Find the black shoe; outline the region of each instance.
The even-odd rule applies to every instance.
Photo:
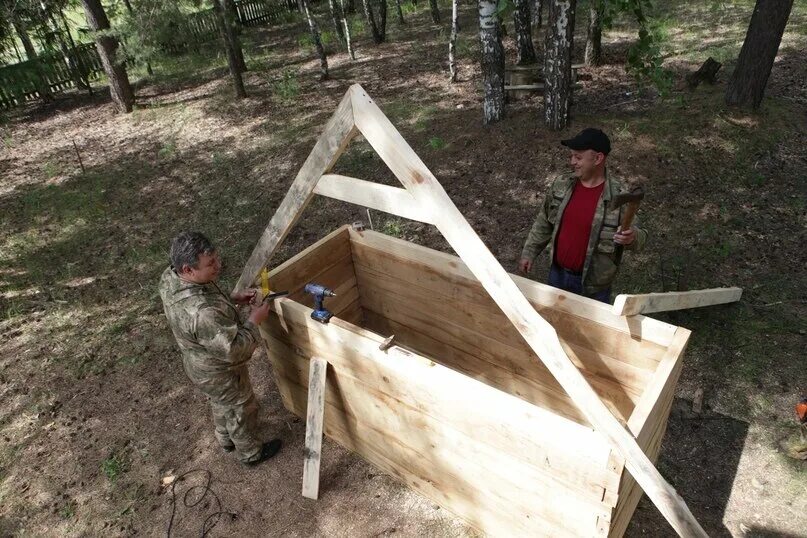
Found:
[[[234,445],[230,445],[228,446],[221,446],[221,447],[225,452],[229,453],[234,451],[235,450],[235,446]]]
[[[269,459],[279,452],[282,444],[281,439],[274,439],[263,444],[260,455],[256,460],[244,462],[244,465],[251,467]]]

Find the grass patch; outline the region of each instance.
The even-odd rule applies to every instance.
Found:
[[[431,137],[428,142],[430,147],[435,150],[444,149],[448,144],[440,137]]]
[[[113,453],[101,463],[101,470],[102,472],[110,482],[114,484],[120,477],[124,473],[128,471],[128,463],[122,455],[115,453]]]
[[[272,93],[280,100],[286,102],[291,102],[300,94],[300,88],[297,76],[294,70],[287,68],[281,73],[281,79],[272,85]]]

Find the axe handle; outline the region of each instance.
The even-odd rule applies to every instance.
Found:
[[[624,231],[631,227],[637,210],[638,210],[639,202],[631,202],[633,203],[628,203],[624,214],[622,220],[621,225],[621,229]]]

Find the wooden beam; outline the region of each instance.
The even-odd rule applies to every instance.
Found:
[[[269,261],[277,248],[301,214],[313,195],[314,188],[322,175],[330,170],[357,132],[355,128],[350,93],[343,98],[296,177],[285,197],[255,247],[234,289],[240,290],[252,285],[260,271]]]
[[[613,311],[616,315],[627,316],[656,312],[678,310],[702,307],[739,301],[743,290],[737,287],[719,288],[678,292],[639,294],[634,295],[622,294],[617,296],[614,302]]]
[[[679,535],[703,537],[707,535],[676,491],[661,475],[631,435],[610,412],[565,353],[553,327],[536,312],[514,282],[484,244],[429,170],[372,100],[360,86],[354,84],[350,89],[355,124],[370,144],[411,194],[431,215],[436,226],[534,351],[544,363],[588,420],[624,457],[629,471]]]
[[[309,372],[308,397],[304,460],[302,495],[307,498],[316,500],[318,496],[319,486],[320,462],[324,416],[325,387],[327,363],[324,359],[313,357],[310,361]]]
[[[430,217],[406,190],[346,176],[331,174],[324,174],[315,188],[314,193],[350,203],[367,207],[409,219],[431,224]]]

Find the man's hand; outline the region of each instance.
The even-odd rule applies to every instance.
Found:
[[[260,324],[267,319],[271,304],[272,301],[265,301],[260,304],[256,306],[253,306],[248,319],[256,325],[260,325]]]
[[[527,274],[531,271],[533,264],[533,260],[526,258],[521,258],[518,263],[518,269],[522,274]]]
[[[233,291],[230,296],[231,300],[237,304],[241,304],[242,305],[250,303],[256,295],[257,290],[253,288],[248,288],[237,292]]]
[[[615,234],[613,239],[615,243],[626,246],[631,244],[635,241],[636,237],[636,228],[632,227],[629,229],[623,232],[620,225]]]

